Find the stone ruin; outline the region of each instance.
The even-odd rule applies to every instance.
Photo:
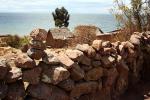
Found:
[[[47,48],[46,47],[44,42],[47,37],[47,31],[40,29],[32,31],[30,35],[32,39],[26,54],[22,52],[17,54],[11,55],[4,55],[0,60],[0,99],[3,100],[116,100],[121,95],[128,89],[129,85],[135,85],[144,75],[140,72],[149,73],[149,68],[150,49],[150,32],[140,33],[136,33],[132,35],[129,41],[123,42],[116,42],[112,43],[108,41],[94,40],[92,45],[84,44],[79,44],[73,49],[68,49],[62,52],[43,51]]]

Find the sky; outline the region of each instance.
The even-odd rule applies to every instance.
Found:
[[[0,0],[0,12],[33,12],[51,12],[55,10],[55,8],[63,6],[71,13],[100,13],[105,14],[109,13],[109,11],[113,6],[113,0]]]

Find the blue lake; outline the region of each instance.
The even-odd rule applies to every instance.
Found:
[[[52,13],[0,13],[0,34],[11,34],[26,35],[30,33],[33,29],[38,28],[43,28],[47,30],[50,28],[56,27],[54,25],[54,23],[53,18],[51,14]],[[115,30],[117,25],[115,20],[113,16],[108,14],[70,14],[70,22],[69,27],[72,31],[74,27],[78,25],[94,25],[101,28],[104,32],[107,32]]]

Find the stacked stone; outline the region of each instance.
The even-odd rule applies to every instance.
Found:
[[[124,93],[130,83],[135,84],[138,80],[140,76],[140,73],[143,67],[143,63],[144,55],[145,51],[149,53],[150,47],[150,33],[136,33],[132,35],[129,41],[123,42],[119,42],[112,43],[108,41],[94,40],[92,45],[84,44],[79,44],[73,49],[68,49],[62,52],[44,51],[45,48],[41,46],[46,37],[43,30],[38,30],[31,32],[32,41],[29,46],[30,48],[27,53],[20,53],[16,55],[11,55],[0,59],[0,98],[3,100],[106,100],[117,99],[120,95]],[[34,49],[35,52],[29,53],[30,49]],[[44,54],[38,52],[37,51],[43,52]],[[148,61],[149,59],[145,59]]]
[[[27,52],[28,56],[32,58],[33,59],[38,60],[42,58],[44,54],[44,51],[46,48],[45,42],[47,37],[47,31],[46,31],[43,29],[37,29],[33,30],[30,34],[31,39],[32,38],[30,42],[30,47]]]

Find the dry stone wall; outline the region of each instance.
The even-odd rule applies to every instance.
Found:
[[[46,40],[47,32],[43,30],[38,29],[31,33],[32,40],[29,46],[29,50],[23,50],[28,52],[26,53],[20,53],[6,56],[0,59],[0,96],[1,100],[112,100],[116,100],[119,96],[125,92],[129,85],[134,85],[140,79],[141,75],[141,71],[143,70],[144,56],[145,52],[149,52],[150,48],[150,32],[142,33],[136,33],[132,35],[129,41],[123,42],[119,42],[112,43],[108,41],[94,40],[92,45],[84,44],[79,44],[73,49],[68,49],[63,52],[51,52],[47,50],[45,52],[44,40]]]

